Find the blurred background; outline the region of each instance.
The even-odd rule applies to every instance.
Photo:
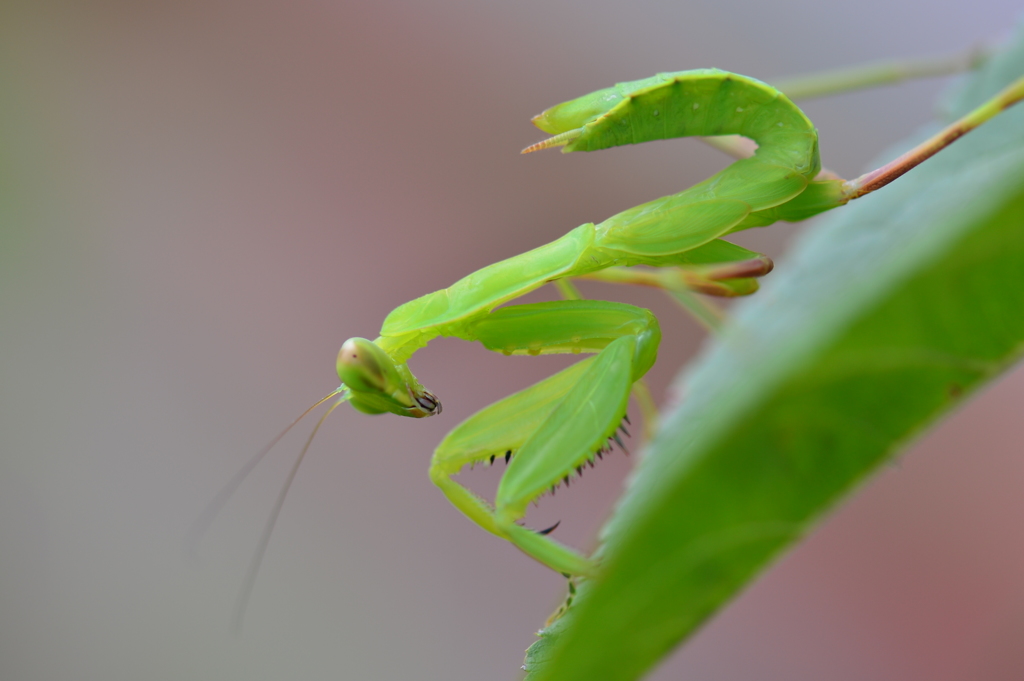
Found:
[[[1021,13],[1015,0],[864,0],[855,5],[804,0],[748,1],[514,2],[62,2],[4,0],[0,19],[0,679],[517,679],[523,651],[564,594],[563,580],[462,518],[426,478],[429,456],[446,431],[475,410],[554,371],[563,358],[503,358],[461,341],[442,339],[417,355],[411,368],[445,403],[442,417],[421,421],[340,410],[326,424],[292,487],[257,582],[241,635],[231,633],[231,609],[263,524],[308,427],[286,440],[247,481],[189,560],[183,549],[190,525],[226,481],[289,420],[336,385],[333,367],[338,345],[353,334],[374,338],[387,311],[489,263],[553,240],[571,228],[692,184],[729,162],[691,139],[588,154],[519,156],[518,150],[542,137],[528,119],[547,106],[607,85],[668,70],[713,66],[768,79],[885,58],[947,53],[1004,37]],[[887,469],[661,667],[653,679],[1006,680],[1024,678],[1024,456],[1024,371],[993,385]],[[807,102],[828,166],[849,177],[930,116],[942,79]],[[618,455],[530,514],[535,527],[561,519],[559,538],[586,549],[618,494],[631,460]],[[704,340],[701,330],[656,293],[594,285],[584,292],[652,307],[662,318],[666,341],[650,380],[657,396]],[[757,230],[738,240],[784,261],[787,241],[814,224]],[[500,469],[463,476],[472,487],[491,496]]]

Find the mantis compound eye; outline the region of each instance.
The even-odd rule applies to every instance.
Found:
[[[337,358],[337,370],[340,380],[354,390],[364,392],[385,392],[388,388],[388,384],[397,382],[397,374],[390,359],[382,350],[369,340],[361,338],[351,338],[342,345]]]

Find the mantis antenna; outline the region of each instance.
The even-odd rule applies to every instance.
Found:
[[[195,556],[199,544],[215,520],[241,484],[262,460],[292,428],[319,406],[340,394],[345,393],[347,388],[343,385],[317,401],[291,422],[254,456],[232,477],[209,503],[201,514],[193,524],[188,534],[187,546],[190,555]],[[267,528],[272,529],[288,488],[303,457],[311,444],[312,440],[324,418],[340,404],[348,400],[349,396],[344,394],[321,419],[307,441],[284,488]],[[265,530],[265,540],[261,541],[261,547],[254,560],[257,569],[270,534]],[[254,569],[250,565],[250,571],[255,579]]]
[[[290,487],[309,448],[319,429],[329,415],[341,404],[347,400],[343,398],[330,407],[321,417],[309,436],[294,464],[279,494],[278,498],[265,526],[255,553],[252,558],[237,601],[233,617],[233,628],[236,632],[240,631],[246,608],[260,567],[272,533]],[[338,390],[317,402],[310,410],[314,408],[342,390]]]

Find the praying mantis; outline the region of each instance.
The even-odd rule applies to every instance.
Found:
[[[711,68],[659,74],[614,86],[555,106],[532,120],[549,138],[522,150],[526,153],[562,146],[563,152],[587,151],[674,137],[739,135],[757,143],[756,151],[687,190],[631,208],[598,223],[585,223],[553,242],[474,272],[448,287],[403,304],[387,315],[377,339],[351,338],[340,347],[336,367],[342,385],[308,409],[239,473],[217,499],[226,499],[254,465],[298,420],[323,403],[336,399],[311,434],[286,482],[256,554],[262,556],[285,494],[318,427],[333,409],[346,402],[361,412],[422,418],[441,413],[441,401],[415,378],[407,364],[416,351],[441,335],[481,343],[485,348],[508,355],[583,354],[594,355],[481,410],[454,428],[435,449],[428,475],[457,509],[486,531],[508,541],[540,563],[569,577],[594,577],[601,565],[549,536],[554,527],[538,531],[521,524],[529,504],[594,463],[625,428],[629,394],[655,363],[661,332],[656,316],[629,304],[573,298],[570,280],[579,278],[650,285],[720,296],[749,295],[758,289],[757,279],[773,268],[770,258],[723,240],[728,234],[780,221],[801,221],[875,191],[1024,97],[1024,78],[929,140],[877,170],[848,181],[822,171],[816,129],[802,111],[780,91],[756,79]],[[452,479],[466,466],[493,463],[499,457],[508,464],[491,504]],[[558,284],[569,299],[541,303],[505,305],[548,283]],[[661,277],[633,267],[640,265],[664,269]],[[260,558],[249,571],[245,591],[251,588]]]

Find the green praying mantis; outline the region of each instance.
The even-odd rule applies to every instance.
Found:
[[[361,412],[422,418],[441,413],[441,402],[414,377],[407,364],[415,352],[439,336],[457,337],[506,355],[581,354],[593,355],[474,414],[453,429],[434,450],[429,476],[456,508],[483,529],[510,542],[531,557],[563,575],[589,577],[599,574],[599,563],[550,537],[551,528],[538,531],[521,524],[529,504],[594,463],[624,431],[630,394],[655,362],[661,334],[657,318],[648,310],[622,303],[574,298],[569,280],[580,278],[649,285],[721,296],[748,295],[774,266],[769,258],[722,239],[731,233],[780,221],[799,221],[837,207],[883,186],[1024,97],[1024,77],[942,132],[883,167],[848,182],[822,170],[815,127],[802,111],[780,91],[756,79],[711,68],[660,74],[607,88],[550,108],[532,120],[550,138],[526,148],[523,154],[560,146],[564,152],[587,151],[674,137],[738,135],[754,141],[757,150],[690,189],[628,209],[599,223],[585,223],[555,241],[469,274],[449,287],[403,304],[387,315],[377,339],[352,338],[344,342],[337,357],[338,388],[309,408],[242,469],[212,504],[214,514],[252,468],[294,424],[321,404],[337,398],[309,437],[279,497],[242,590],[247,595],[288,488],[320,424],[334,408],[346,402]],[[492,463],[500,457],[508,464],[491,504],[452,479],[467,465]],[[550,282],[559,286],[568,299],[542,303],[505,305]],[[658,276],[636,266],[664,268]]]

